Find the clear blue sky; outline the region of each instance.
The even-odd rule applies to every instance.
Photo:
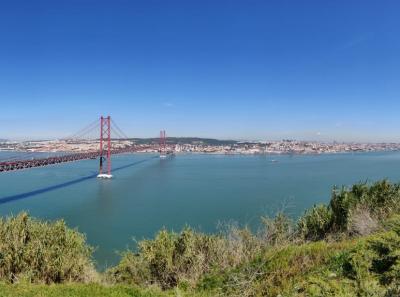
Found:
[[[400,141],[400,1],[339,0],[335,1],[199,0],[119,1],[81,0],[17,1],[0,1],[0,138],[43,137],[58,137],[71,134],[103,114],[110,114],[124,131],[131,136],[157,136],[159,129],[166,129],[168,135],[248,139],[280,139],[285,138],[350,141]]]

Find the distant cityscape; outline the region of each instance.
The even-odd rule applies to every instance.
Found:
[[[395,151],[400,150],[400,143],[351,143],[306,141],[288,140],[256,142],[244,142],[232,140],[223,140],[200,138],[192,138],[184,137],[180,138],[170,137],[167,140],[167,146],[168,150],[178,153],[198,153],[221,154],[315,154],[332,153],[355,152],[390,151]],[[64,152],[69,153],[97,151],[99,148],[99,140],[64,140],[16,141],[0,140],[0,151],[41,152]],[[134,146],[138,148],[138,152],[158,152],[155,148],[158,142],[158,138],[116,139],[112,140],[112,147],[116,149]],[[152,149],[148,148],[151,143]]]

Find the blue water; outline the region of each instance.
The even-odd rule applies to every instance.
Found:
[[[384,153],[335,154],[331,155],[253,156],[198,155],[194,154],[178,155],[169,159],[159,159],[156,155],[146,154],[119,155],[113,157],[114,180],[96,180],[98,161],[88,160],[14,172],[0,173],[0,215],[15,214],[25,209],[33,216],[48,219],[57,219],[62,218],[71,226],[86,234],[89,243],[97,248],[95,258],[99,266],[103,268],[115,264],[119,258],[116,252],[134,246],[133,238],[138,240],[151,237],[162,227],[178,231],[187,224],[206,232],[215,232],[218,222],[233,220],[243,224],[256,225],[261,215],[271,215],[284,206],[287,212],[294,217],[302,213],[304,209],[316,203],[329,201],[332,185],[348,185],[360,181],[372,181],[385,178],[395,181],[400,181],[400,152]],[[271,162],[272,158],[279,162]]]

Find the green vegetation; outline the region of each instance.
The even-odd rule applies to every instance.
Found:
[[[34,220],[24,214],[0,220],[0,296],[233,296],[327,296],[375,296],[379,297],[400,296],[400,185],[385,180],[372,184],[358,184],[348,188],[334,189],[329,205],[317,205],[308,210],[295,223],[281,212],[273,218],[261,217],[262,228],[256,232],[230,224],[222,226],[217,234],[210,235],[198,232],[187,227],[178,233],[162,229],[153,239],[140,241],[136,250],[127,250],[122,254],[120,263],[103,273],[94,271],[91,258],[92,248],[86,245],[84,236],[66,227],[63,221],[51,223]]]
[[[22,213],[17,216],[0,220],[0,279],[12,283],[22,281],[50,283],[59,283],[67,281],[80,282],[87,282],[92,281],[96,274],[91,259],[92,250],[86,243],[85,237],[80,233],[67,227],[63,221],[57,221],[53,223],[44,222],[30,218],[26,213]]]
[[[5,297],[61,297],[102,297],[106,296],[113,297],[165,297],[169,296],[159,290],[146,290],[137,288],[130,286],[123,286],[119,285],[111,286],[106,286],[98,284],[87,284],[69,283],[67,284],[60,285],[14,284],[15,285],[0,284],[0,296]]]
[[[345,234],[352,235],[366,235],[377,230],[379,221],[382,221],[391,216],[400,212],[400,184],[392,184],[385,180],[370,185],[366,183],[362,183],[354,185],[349,189],[343,188],[333,190],[332,197],[329,205],[317,205],[307,211],[298,221],[298,231],[301,237],[306,240],[318,240],[326,238],[329,236],[336,236]]]

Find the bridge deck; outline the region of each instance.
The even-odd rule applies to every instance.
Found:
[[[37,167],[41,167],[56,164],[69,162],[87,159],[94,159],[100,156],[100,152],[86,152],[82,153],[69,154],[55,157],[42,158],[27,160],[16,160],[5,162],[0,162],[0,172],[3,172],[19,170]],[[130,148],[125,148],[111,151],[111,154],[119,154],[124,153],[135,152],[146,149],[150,149],[152,147],[128,147]]]

